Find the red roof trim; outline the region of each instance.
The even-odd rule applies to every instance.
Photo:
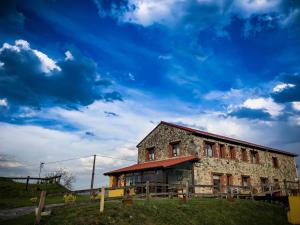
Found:
[[[299,156],[297,154],[280,150],[264,146],[256,144],[249,142],[236,139],[224,136],[211,133],[183,126],[175,124],[162,121],[159,123],[162,124],[170,126],[187,131],[196,134],[214,138],[223,140],[231,142],[240,144],[257,148],[273,152],[287,155],[297,157],[295,156]]]
[[[157,168],[167,168],[173,166],[190,161],[196,161],[200,158],[193,156],[184,156],[186,157],[182,157],[174,158],[166,160],[154,161],[137,164],[115,170],[108,172],[104,173],[104,175],[118,174],[127,172],[131,172],[135,171],[152,169]]]

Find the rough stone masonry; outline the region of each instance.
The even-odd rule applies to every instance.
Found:
[[[147,161],[147,151],[151,148],[155,148],[155,161],[173,158],[170,154],[170,143],[179,143],[180,147],[180,152],[179,157],[194,155],[199,157],[200,161],[193,166],[193,184],[212,185],[214,175],[220,176],[220,184],[243,185],[243,176],[253,186],[257,186],[258,190],[263,180],[272,183],[276,182],[281,183],[285,180],[292,181],[298,180],[295,158],[295,154],[258,145],[204,132],[197,133],[196,130],[164,122],[162,122],[137,145],[138,149],[138,163],[143,163]],[[208,188],[196,188],[194,192],[209,192]],[[212,152],[208,152],[210,147]]]

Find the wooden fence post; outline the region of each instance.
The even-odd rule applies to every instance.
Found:
[[[148,202],[150,198],[150,192],[149,185],[149,181],[147,181],[146,184],[146,198]]]
[[[36,212],[36,218],[35,223],[36,225],[40,224],[41,214],[44,207],[46,195],[46,191],[42,191],[40,197],[39,205]]]
[[[103,213],[104,209],[104,205],[105,191],[105,187],[103,186],[102,185],[101,192],[100,207],[100,213]]]
[[[186,194],[186,201],[188,199],[189,195],[189,184],[187,180],[185,184],[187,185],[185,185],[186,187],[186,192],[185,190]]]
[[[26,192],[28,189],[28,187],[30,176],[27,176],[26,183]]]
[[[284,184],[285,195],[288,196],[288,192],[287,183],[286,179],[283,180]]]
[[[253,186],[251,184],[250,189],[251,199],[254,200],[253,191]]]

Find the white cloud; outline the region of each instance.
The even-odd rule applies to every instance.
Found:
[[[272,12],[278,12],[280,9],[280,3],[283,1],[279,0],[250,0],[243,1],[237,0],[235,0],[232,6],[232,10],[236,13],[240,15],[245,18],[249,17],[254,14],[260,14]]]
[[[66,62],[68,60],[73,60],[74,58],[71,52],[70,51],[66,51],[65,54],[65,58]]]
[[[25,40],[16,40],[15,43],[15,45],[11,45],[5,42],[0,50],[0,53],[6,49],[9,49],[14,51],[19,52],[22,50],[32,51],[32,53],[36,55],[39,59],[41,63],[41,68],[42,72],[48,73],[51,71],[57,69],[55,70],[61,71],[61,67],[57,66],[55,61],[49,57],[44,53],[35,49],[31,49],[30,46],[30,44]]]
[[[133,6],[130,11],[125,12],[122,19],[124,22],[128,22],[140,24],[144,26],[148,26],[158,22],[159,23],[172,23],[176,19],[178,11],[174,11],[176,10],[178,5],[183,2],[180,0],[129,0],[128,5]]]
[[[30,45],[29,42],[28,42],[25,40],[16,40],[15,43],[16,46],[20,48],[27,49],[27,50],[30,49]]]
[[[292,106],[294,110],[300,111],[300,102],[292,102]]]
[[[129,71],[128,75],[129,79],[133,81],[135,81],[135,76],[131,73]]]
[[[283,109],[284,109],[284,106],[279,104],[275,103],[272,98],[264,98],[260,97],[262,98],[256,98],[248,99],[244,102],[242,106],[247,108],[254,109],[259,109],[263,110],[267,112],[273,117],[275,117],[281,114]]]
[[[2,106],[7,107],[8,105],[7,99],[3,98],[5,99],[0,99],[0,106]]]
[[[293,84],[285,83],[279,83],[281,84],[277,84],[273,89],[273,92],[281,92],[286,89],[295,87],[297,85]]]
[[[46,54],[41,52],[37,50],[33,50],[34,54],[40,59],[41,63],[41,68],[43,72],[48,73],[53,70],[55,69],[59,71],[61,71],[61,68],[58,66],[57,66],[55,61],[47,56]]]

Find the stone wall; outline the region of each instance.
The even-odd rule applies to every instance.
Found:
[[[161,124],[154,130],[142,141],[138,147],[138,163],[142,163],[146,161],[146,153],[149,148],[155,147],[155,160],[164,160],[170,158],[169,153],[169,144],[175,142],[180,141],[180,156],[187,156],[196,154],[195,150],[195,146],[193,144],[192,140],[194,139],[193,135],[189,134],[189,132],[179,129],[174,128],[163,124]]]
[[[251,185],[260,186],[260,178],[268,178],[269,182],[274,182],[274,179],[278,179],[280,183],[285,179],[294,182],[297,175],[294,157],[282,154],[264,151],[239,145],[196,136],[187,131],[169,126],[164,124],[161,124],[154,130],[142,141],[138,147],[138,162],[141,163],[145,162],[146,158],[146,152],[148,148],[155,147],[155,160],[162,160],[170,158],[169,151],[169,144],[173,142],[180,141],[180,157],[183,156],[194,155],[199,156],[200,162],[195,164],[194,169],[194,184],[212,185],[212,177],[214,173],[222,175],[231,174],[232,176],[232,185],[241,185],[242,181],[241,182],[242,175],[246,176],[250,176],[250,181]],[[217,153],[215,157],[207,157],[205,153],[205,141],[215,143],[214,148],[216,150],[220,144],[224,145],[225,153],[224,159],[220,157]],[[250,151],[256,151],[259,156],[259,163],[250,163]],[[247,162],[242,161],[241,148],[245,148],[247,152]],[[229,150],[229,146],[233,147],[235,151],[235,159],[230,159]],[[277,157],[279,165],[278,169],[273,167],[272,157]],[[195,192],[199,192],[202,189],[198,188]],[[222,179],[222,183],[226,183],[226,180]]]

